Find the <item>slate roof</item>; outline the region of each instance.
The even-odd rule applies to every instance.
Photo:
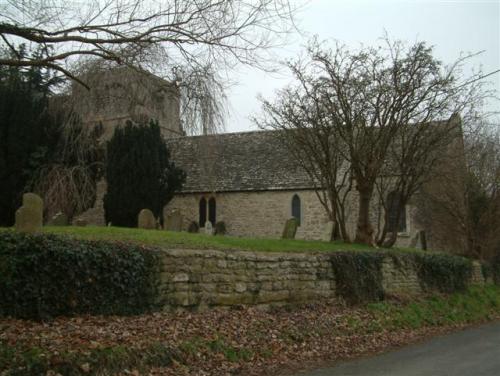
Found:
[[[275,131],[256,131],[252,132],[231,133],[203,136],[189,136],[167,139],[173,161],[187,173],[187,178],[181,193],[204,192],[224,192],[247,191],[282,190],[311,189],[313,185],[307,174],[294,160],[276,136]]]

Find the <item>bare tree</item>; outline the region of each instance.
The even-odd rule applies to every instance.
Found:
[[[293,73],[298,84],[284,89],[278,92],[276,102],[271,102],[260,98],[263,106],[264,116],[253,119],[262,129],[273,129],[278,140],[283,143],[301,167],[305,170],[315,187],[315,191],[330,220],[334,223],[334,232],[331,238],[340,238],[347,242],[351,241],[346,226],[346,202],[351,189],[351,176],[348,164],[343,154],[344,145],[339,140],[334,126],[323,102],[324,88],[311,78],[303,73],[301,62],[291,63],[287,65]]]
[[[484,92],[481,71],[463,80],[462,67],[471,55],[462,57],[450,65],[445,66],[433,56],[433,49],[423,42],[407,45],[384,38],[384,48],[362,48],[354,52],[338,43],[333,50],[313,40],[307,49],[308,61],[304,64],[294,64],[310,87],[319,87],[322,92],[321,105],[330,125],[335,128],[336,143],[342,145],[339,150],[348,162],[354,179],[359,200],[355,241],[361,243],[374,244],[374,230],[371,220],[371,206],[377,180],[387,169],[388,159],[398,156],[392,163],[396,176],[411,176],[416,178],[399,180],[400,189],[405,191],[404,195],[400,194],[402,206],[408,200],[421,183],[431,160],[424,151],[435,150],[451,140],[450,135],[456,131],[456,126],[434,127],[437,121],[448,119],[454,114],[467,114],[488,94]]]
[[[188,133],[211,133],[224,128],[225,106],[225,86],[220,76],[223,71],[241,63],[264,69],[273,69],[275,59],[272,48],[285,44],[287,34],[295,27],[293,16],[300,5],[296,2],[292,4],[287,0],[91,0],[82,2],[55,0],[21,1],[15,0],[2,0],[0,4],[0,48],[10,53],[0,56],[0,65],[28,67],[39,66],[55,70],[88,88],[93,84],[84,79],[89,68],[95,69],[97,64],[108,69],[116,65],[125,65],[136,69],[140,72],[149,72],[177,84],[181,91],[182,117]],[[38,58],[21,54],[22,43],[27,43],[30,47],[43,46],[49,54]]]
[[[55,0],[25,1],[5,0],[0,3],[0,44],[12,51],[12,57],[0,59],[0,65],[21,66],[42,66],[56,70],[73,79],[81,82],[71,63],[78,57],[98,58],[116,63],[139,67],[151,71],[167,73],[165,67],[208,66],[231,67],[240,62],[264,68],[269,61],[269,48],[282,43],[277,37],[287,34],[293,26],[292,14],[295,10],[287,0],[94,0],[82,2]],[[51,54],[40,59],[26,57],[19,53],[18,43],[43,45],[51,48]]]

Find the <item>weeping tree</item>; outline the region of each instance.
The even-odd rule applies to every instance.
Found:
[[[155,216],[161,220],[163,207],[171,200],[175,191],[180,189],[185,180],[185,173],[170,160],[170,154],[165,141],[161,138],[160,128],[156,122],[152,121],[147,125],[136,125],[129,121],[124,127],[116,127],[113,136],[107,143],[106,176],[107,182],[107,192],[104,198],[105,222],[118,226],[137,227],[137,217],[140,211],[146,208],[151,210]]]
[[[44,199],[45,218],[51,218],[56,212],[63,212],[70,221],[76,215],[92,207],[96,198],[96,184],[103,174],[104,149],[98,138],[102,135],[102,126],[97,126],[93,128],[83,126],[79,118],[73,114],[53,112],[60,127],[58,136],[51,145],[53,152],[50,159],[39,165],[29,185],[33,191],[39,193]]]

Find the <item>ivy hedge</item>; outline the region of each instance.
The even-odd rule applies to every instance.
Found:
[[[351,252],[339,252],[331,255],[332,267],[335,275],[336,289],[336,294],[350,304],[379,301],[385,298],[383,283],[383,260],[389,257],[393,260],[396,268],[412,266],[416,270],[422,290],[428,292],[454,293],[464,291],[468,288],[472,273],[472,261],[463,257],[440,253],[424,252],[404,253],[393,251],[388,252],[382,250],[378,251]],[[500,262],[499,264],[499,279],[500,277]]]
[[[159,267],[160,264],[156,250],[138,245],[113,242],[77,240],[66,237],[47,234],[30,235],[6,231],[0,233],[0,316],[9,316],[31,319],[44,319],[61,315],[92,314],[137,314],[154,309],[158,295]]]
[[[444,293],[451,293],[466,290],[472,275],[472,264],[471,260],[458,256],[435,253],[416,253],[415,258],[417,272],[422,288],[428,291],[438,291]]]
[[[340,252],[333,254],[331,259],[335,277],[336,289],[337,295],[341,297],[347,302],[351,304],[356,304],[368,301],[376,301],[384,299],[384,291],[382,283],[383,276],[382,273],[382,264],[385,256],[382,253],[374,251],[366,252]]]

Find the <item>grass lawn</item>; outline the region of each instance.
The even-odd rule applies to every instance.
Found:
[[[373,250],[374,248],[364,245],[339,242],[332,242],[297,240],[244,238],[228,236],[210,236],[203,234],[195,234],[184,232],[171,232],[159,230],[148,230],[133,228],[107,227],[95,227],[91,226],[83,227],[74,226],[54,227],[43,227],[45,233],[61,234],[83,239],[100,240],[108,240],[137,243],[168,248],[235,250],[285,252],[318,252],[347,250],[352,251]]]

